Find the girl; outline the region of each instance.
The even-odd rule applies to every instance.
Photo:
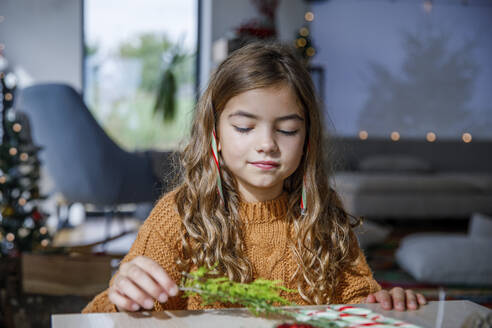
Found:
[[[220,65],[211,78],[207,88],[197,105],[189,141],[182,154],[181,161],[184,169],[181,183],[176,189],[162,197],[142,226],[130,251],[123,260],[118,273],[112,278],[109,289],[96,296],[82,312],[95,312],[179,309],[201,309],[198,297],[182,298],[175,282],[181,281],[181,272],[216,263],[220,272],[235,281],[248,282],[258,278],[284,281],[284,285],[300,292],[281,295],[298,305],[337,303],[381,302],[384,309],[415,309],[426,301],[422,295],[398,288],[384,292],[374,279],[356,240],[349,217],[344,210],[337,194],[329,185],[328,165],[323,160],[322,119],[310,75],[286,46],[268,43],[253,43],[236,51]]]

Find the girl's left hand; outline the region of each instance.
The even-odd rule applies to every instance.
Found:
[[[412,310],[418,309],[419,305],[425,305],[426,301],[425,297],[419,293],[415,293],[409,289],[405,290],[400,287],[395,287],[388,291],[386,290],[381,290],[375,293],[369,294],[366,300],[366,303],[381,303],[382,308],[385,310],[390,310],[394,307],[395,310],[401,311],[405,311],[405,309]]]

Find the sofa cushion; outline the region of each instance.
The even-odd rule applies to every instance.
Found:
[[[363,249],[366,249],[371,246],[383,243],[391,232],[391,229],[387,227],[369,220],[364,220],[362,225],[359,226],[353,229],[358,239],[360,247]]]
[[[492,239],[492,216],[488,216],[484,214],[478,213],[473,213],[470,222],[468,231],[468,235],[472,238],[485,238]]]
[[[413,276],[418,281],[433,283],[477,285],[492,285],[492,263],[489,250],[492,249],[492,238],[481,238],[475,239],[463,234],[450,234],[420,233],[407,236],[402,241],[396,254],[396,258],[399,265]]]
[[[335,188],[345,191],[356,192],[377,192],[392,193],[397,192],[401,193],[416,192],[424,193],[428,192],[455,193],[484,193],[488,194],[492,193],[492,189],[484,189],[485,186],[477,184],[476,180],[462,174],[453,174],[449,173],[435,174],[427,174],[423,175],[408,173],[394,174],[359,172],[361,173],[349,172],[342,172],[336,174],[333,180]],[[489,175],[487,181],[492,181],[492,175]],[[485,177],[481,178],[487,180]]]
[[[432,170],[431,164],[426,160],[411,156],[405,155],[394,154],[392,155],[375,155],[369,156],[361,160],[358,165],[359,170],[364,171],[389,172],[393,171],[396,172],[416,172],[420,173],[427,172],[431,172]]]

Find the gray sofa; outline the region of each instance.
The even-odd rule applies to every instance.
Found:
[[[334,151],[329,153],[331,160],[336,160],[336,173],[333,178],[332,184],[339,193],[349,213],[375,219],[425,219],[448,218],[469,218],[472,213],[477,212],[492,214],[492,142],[476,141],[467,144],[460,141],[437,141],[433,143],[414,140],[401,140],[397,142],[379,139],[360,140],[353,138],[333,138],[328,143]]]

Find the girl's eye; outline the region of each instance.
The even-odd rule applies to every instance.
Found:
[[[297,134],[297,133],[299,130],[290,131],[278,130],[279,132],[284,134],[287,135],[293,135]]]
[[[234,127],[238,132],[242,133],[246,133],[250,131],[251,130],[253,129],[251,128],[242,128],[235,126]]]
[[[253,128],[242,128],[235,126],[233,127],[239,132],[244,134],[249,132]],[[279,132],[286,135],[290,135],[289,136],[297,134],[297,133],[299,130],[290,131],[280,130],[276,130]]]

